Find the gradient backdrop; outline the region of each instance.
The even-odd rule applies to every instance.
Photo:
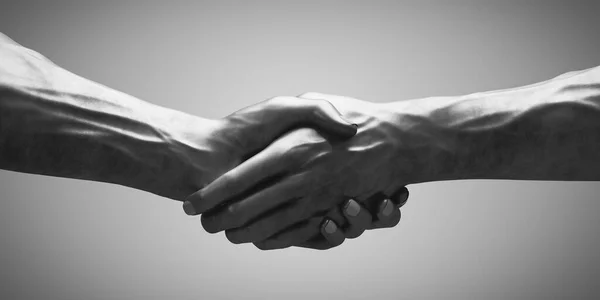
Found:
[[[443,299],[591,299],[600,297],[600,183],[586,182],[455,181],[413,185],[400,225],[393,229],[373,231],[334,250],[322,252],[300,249],[262,253],[251,245],[233,246],[222,234],[212,235],[203,232],[198,218],[184,216],[180,203],[116,185],[4,172],[0,172],[0,299]],[[519,86],[545,80],[565,72],[600,65],[600,3],[589,1],[438,1],[355,2],[301,1],[289,2],[57,1],[1,1],[0,6],[0,31],[73,72],[151,102],[210,118],[222,117],[238,109],[273,96],[315,91],[356,97],[377,103],[437,95],[453,95]]]

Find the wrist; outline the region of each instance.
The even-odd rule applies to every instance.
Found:
[[[405,101],[389,104],[400,128],[410,128],[410,132],[404,135],[421,137],[423,146],[416,155],[416,159],[425,172],[421,181],[457,180],[462,179],[492,179],[509,178],[508,173],[518,169],[525,171],[528,161],[532,161],[533,149],[541,146],[542,141],[534,133],[539,132],[544,125],[530,122],[518,122],[525,112],[530,112],[549,105],[547,98],[560,88],[551,82],[518,88],[448,97],[435,97]]]
[[[444,111],[448,104],[458,100],[454,97],[435,97],[430,98],[416,99],[381,104],[384,112],[382,119],[387,124],[392,133],[387,136],[392,140],[399,152],[399,161],[398,168],[405,169],[410,173],[405,174],[408,183],[416,183],[436,181],[460,179],[468,177],[473,170],[468,169],[464,164],[469,155],[461,140],[465,138],[460,133],[449,126],[447,120],[440,120],[440,116],[448,113]]]
[[[176,200],[182,200],[189,195],[197,191],[212,180],[211,174],[215,172],[214,162],[219,148],[214,136],[220,125],[220,121],[201,118],[178,111],[155,106],[149,118],[151,125],[159,134],[161,141],[154,149],[148,160],[141,161],[149,171],[144,173],[148,176],[140,177],[137,188]]]
[[[0,56],[6,56],[9,63],[0,70],[0,111],[6,112],[2,115],[2,133],[0,137],[0,168],[21,172],[104,182],[127,186],[175,199],[181,199],[195,191],[202,182],[205,162],[210,160],[214,152],[210,137],[216,122],[203,119],[151,104],[81,77],[61,68],[42,56],[26,48],[12,44],[8,46],[0,45]]]
[[[109,178],[91,178],[123,185],[180,201],[200,188],[205,173],[203,168],[210,159],[210,155],[214,152],[208,138],[214,130],[216,121],[202,118],[179,111],[152,104],[88,80],[82,77],[78,84],[71,86],[62,86],[61,90],[98,100],[100,110],[107,116],[97,121],[104,123],[103,127],[116,128],[108,138],[100,137],[98,143],[117,150],[118,154],[113,153],[108,159],[116,162],[107,172]],[[103,157],[110,154],[98,154]]]

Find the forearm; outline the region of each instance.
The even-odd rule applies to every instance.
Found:
[[[35,52],[14,44],[4,45],[0,62],[0,168],[14,171],[114,183],[137,188],[173,198],[173,186],[165,187],[168,178],[179,177],[191,171],[192,164],[186,163],[186,156],[180,153],[186,146],[181,143],[179,128],[187,126],[196,126],[198,131],[207,129],[201,119],[179,112],[153,105],[75,75],[55,65]],[[181,181],[182,194],[193,192],[198,186],[186,187],[187,181]]]
[[[421,180],[484,179],[544,180],[600,180],[600,67],[579,72],[572,72],[542,83],[520,88],[454,97],[433,98],[407,101],[410,105],[389,104],[392,110],[403,108],[409,111],[408,117],[417,120],[421,124],[414,129],[424,131],[423,135],[432,138],[432,151],[424,151],[431,165]]]

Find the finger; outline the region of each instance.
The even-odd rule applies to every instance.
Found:
[[[310,229],[311,232],[316,232],[311,238],[303,242],[298,243],[294,243],[293,246],[298,247],[319,250],[326,250],[334,247],[320,232],[320,228],[317,224],[317,226]],[[258,248],[262,250],[272,250],[263,242],[255,242],[254,245]],[[275,247],[271,249],[281,249],[276,247]],[[280,247],[283,248],[285,247]]]
[[[343,208],[342,206],[344,198],[340,196],[340,197],[332,202],[333,203],[339,203],[341,204],[335,206],[326,213],[325,217],[329,219],[334,221],[340,228],[344,228],[348,226],[348,223],[345,216],[343,212],[342,213]]]
[[[349,199],[344,206],[343,212],[348,224],[343,230],[345,237],[351,239],[359,237],[365,230],[370,228],[373,219],[371,214],[363,207],[359,203],[352,199]]]
[[[398,207],[396,208],[401,208],[407,201],[410,193],[409,192],[406,186],[404,186],[396,192],[390,197],[390,200]]]
[[[253,243],[255,246],[262,250],[266,250],[281,249],[304,243],[320,234],[320,225],[323,221],[323,217],[313,217],[281,232],[263,241]]]
[[[291,129],[306,126],[315,127],[340,138],[349,138],[355,135],[357,131],[357,127],[343,118],[337,109],[329,102],[323,99],[312,100],[295,97],[276,97],[248,107],[228,116],[224,120],[228,128],[235,130],[235,135],[245,151],[249,153],[257,151]]]
[[[269,178],[273,178],[278,174],[283,171],[286,166],[281,160],[281,155],[279,155],[274,147],[269,147],[244,162],[237,167],[227,172],[223,175],[219,177],[202,189],[187,197],[183,206],[185,212],[189,215],[195,215],[203,213],[210,209],[222,204],[234,196],[242,193],[255,185],[259,182]]]
[[[406,203],[409,195],[408,189],[406,187],[402,187],[394,192],[393,192],[392,196],[388,198],[382,193],[377,193],[366,200],[363,205],[370,213],[373,217],[372,222],[368,229],[373,229],[391,227],[395,226],[399,221],[401,215],[399,211],[388,214],[384,214],[382,210],[385,206],[385,200],[388,199],[393,203],[397,210]],[[390,213],[389,209],[386,213]]]
[[[333,248],[338,246],[343,243],[345,238],[339,227],[334,221],[330,220],[325,220],[320,227],[321,234],[320,234],[305,242],[295,246],[299,247],[320,250],[325,250]]]
[[[290,202],[303,193],[303,188],[304,174],[300,173],[287,177],[273,185],[268,187],[253,194],[248,197],[231,204],[223,208],[202,214],[202,225],[206,231],[213,233],[228,229],[238,228],[243,226],[260,215],[265,213],[272,209]],[[262,227],[254,227],[256,231],[265,232],[269,226],[280,226],[282,218],[296,218],[298,214],[302,213],[302,210],[293,208],[298,204],[292,202],[291,206],[283,207],[275,217],[267,218],[269,217],[262,218],[259,224]],[[270,220],[269,224],[262,224],[266,220]]]
[[[321,203],[327,200],[331,200],[328,195],[322,195],[311,199],[305,198],[298,199],[290,202],[284,206],[280,206],[270,212],[266,215],[261,215],[260,218],[256,218],[249,223],[243,226],[239,226],[226,231],[227,237],[232,243],[240,243],[255,242],[265,240],[285,230],[295,224],[316,215],[323,214],[307,206],[307,203]],[[329,212],[328,218],[337,221],[344,221],[343,215],[339,212]],[[338,204],[341,200],[333,202]]]
[[[307,119],[299,121],[315,122],[319,129],[320,128],[337,136],[344,138],[352,138],[357,132],[357,125],[350,122],[344,119],[339,111],[328,101],[321,99],[319,99],[302,105],[307,106],[304,115],[301,116]]]
[[[304,248],[319,250],[325,250],[330,249],[334,247],[320,232],[319,234],[307,241],[306,242],[294,245],[294,246]]]
[[[401,212],[399,208],[389,199],[385,199],[380,203],[378,211],[376,215],[376,219],[372,222],[373,228],[390,228],[395,226],[399,223],[401,216]]]
[[[184,203],[184,210],[189,214],[193,215],[206,212],[206,211],[231,200],[242,193],[249,193],[251,188],[255,190],[260,189],[257,185],[268,186],[275,180],[280,179],[286,173],[297,169],[307,161],[331,149],[329,142],[313,129],[307,128],[302,128],[287,133],[261,152],[250,158],[232,170],[216,179],[201,190],[188,197]]]
[[[336,247],[340,245],[344,242],[345,238],[343,231],[339,227],[333,220],[326,219],[321,226],[321,233],[330,244],[332,247]]]
[[[341,244],[340,242],[336,241],[332,243],[330,240],[336,240],[336,236],[333,236],[327,232],[323,232],[322,228],[317,227],[313,229],[316,233],[312,238],[302,242],[294,243],[294,246],[319,250],[324,250],[332,248],[337,246]],[[345,233],[343,229],[348,223],[340,206],[336,206],[336,207],[328,212],[326,216],[326,219],[332,220],[344,237],[345,239]],[[337,237],[338,241],[341,237]],[[339,233],[334,233],[336,235]]]
[[[291,203],[279,208],[274,212],[257,220],[243,226],[229,229],[226,230],[226,236],[230,242],[236,244],[262,241],[276,234],[281,231],[286,229],[302,220],[300,215],[299,205],[296,203]]]
[[[378,206],[379,210],[376,214],[377,217],[375,222],[373,222],[374,228],[388,228],[395,227],[399,222],[401,217],[401,213],[400,208],[407,202],[409,195],[409,190],[405,187],[403,187],[393,194],[389,199],[394,205],[394,209],[390,208],[389,202],[384,202],[385,200]]]

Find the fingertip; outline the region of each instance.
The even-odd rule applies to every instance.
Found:
[[[351,199],[349,199],[344,206],[344,214],[348,217],[354,217],[358,216],[361,211],[361,207],[360,206],[355,200]]]
[[[380,214],[384,217],[388,217],[392,214],[394,210],[394,206],[391,201],[392,200],[386,199],[381,203],[380,208]]]
[[[389,217],[388,226],[390,228],[394,227],[398,225],[401,219],[401,213],[400,209],[396,209],[393,214]]]
[[[203,192],[204,188],[200,190],[199,190],[188,196],[184,199],[183,206],[184,211],[189,215],[196,215],[200,214],[204,212],[203,204],[205,202],[201,196]]]
[[[353,227],[357,227],[365,229],[369,226],[368,224],[372,222],[373,216],[367,208],[366,208],[360,203],[353,199],[349,199],[345,205],[343,211],[347,221]]]
[[[212,217],[209,217],[204,214],[202,214],[201,217],[201,224],[205,231],[212,234],[219,232],[219,231]]]
[[[357,134],[359,125],[355,123],[350,123],[350,122],[345,120],[345,123],[347,124],[351,124],[348,126],[346,125],[346,127],[348,132],[348,136],[351,137],[355,136]]]
[[[191,209],[192,215],[196,215],[205,213],[207,211],[212,209],[220,203],[215,203],[214,199],[218,199],[214,195],[213,188],[209,184],[208,186],[187,197],[184,203],[187,202],[192,205],[188,207]]]
[[[398,207],[402,207],[406,203],[408,199],[410,194],[407,188],[404,185],[393,197],[392,195],[392,200]]]
[[[327,220],[323,225],[323,229],[325,233],[325,234],[330,235],[334,234],[338,229],[337,225],[331,220]]]
[[[326,220],[321,227],[321,230],[322,234],[329,243],[330,244],[334,247],[339,245],[343,243],[344,242],[345,236],[339,229],[338,225],[332,220]]]
[[[184,200],[183,207],[182,205],[184,211],[186,214],[191,216],[196,215],[198,214],[196,209],[192,203],[192,202],[186,200],[185,202]]]
[[[268,250],[272,250],[271,246],[270,248],[267,242],[263,241],[264,242],[257,242],[253,243],[255,247],[259,249],[260,250],[264,251]]]
[[[240,244],[248,242],[250,242],[250,241],[246,239],[248,238],[244,236],[242,231],[234,229],[228,229],[230,230],[225,230],[225,235],[226,237],[231,243],[236,244]]]

